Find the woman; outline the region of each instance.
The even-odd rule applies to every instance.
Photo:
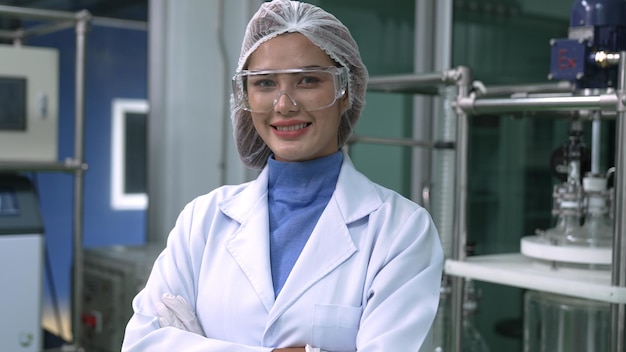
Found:
[[[245,165],[263,170],[255,181],[236,186],[223,186],[190,202],[181,213],[164,250],[155,263],[146,286],[133,301],[134,313],[127,327],[123,347],[125,351],[394,351],[417,351],[424,342],[437,310],[443,259],[438,234],[426,210],[394,192],[371,182],[356,170],[341,148],[349,137],[363,107],[367,74],[356,45],[347,28],[331,15],[317,7],[295,1],[277,0],[263,4],[247,26],[236,75],[233,79],[232,113],[236,145]]]

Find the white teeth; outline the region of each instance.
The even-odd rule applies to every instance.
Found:
[[[308,125],[305,123],[301,124],[288,126],[276,126],[276,129],[279,131],[293,131],[301,129],[306,127]]]

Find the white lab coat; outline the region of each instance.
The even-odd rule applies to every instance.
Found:
[[[267,166],[256,180],[242,185],[221,187],[192,201],[184,208],[168,238],[167,246],[156,261],[145,288],[133,300],[134,313],[127,326],[122,351],[270,351],[274,348],[312,345],[326,351],[394,352],[417,351],[425,340],[436,313],[439,299],[443,257],[438,233],[426,210],[392,191],[373,183],[355,169],[345,153],[335,191],[278,296],[274,298],[270,267],[267,188],[268,174]],[[171,327],[160,328],[155,308],[163,293],[181,295],[194,307],[206,337]]]

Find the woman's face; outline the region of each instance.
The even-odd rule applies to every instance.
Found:
[[[251,112],[252,120],[257,132],[272,151],[276,160],[283,161],[305,161],[329,155],[338,151],[337,134],[342,113],[347,109],[349,102],[346,94],[330,106],[317,111],[304,111],[290,99],[293,79],[287,74],[283,74],[272,83],[278,85],[277,89],[285,91],[290,94],[279,94],[273,109],[267,113]],[[291,33],[277,36],[260,45],[250,56],[248,60],[248,70],[261,70],[294,69],[317,67],[331,67],[336,65],[328,55],[304,36],[298,33]],[[327,88],[334,91],[332,87]]]

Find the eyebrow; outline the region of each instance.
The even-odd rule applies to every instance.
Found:
[[[268,68],[252,69],[248,68],[244,70],[251,71],[277,71],[281,70],[298,69],[311,69],[320,68],[333,67],[332,65],[328,66],[316,65],[309,65],[305,66],[296,67],[284,68]]]

